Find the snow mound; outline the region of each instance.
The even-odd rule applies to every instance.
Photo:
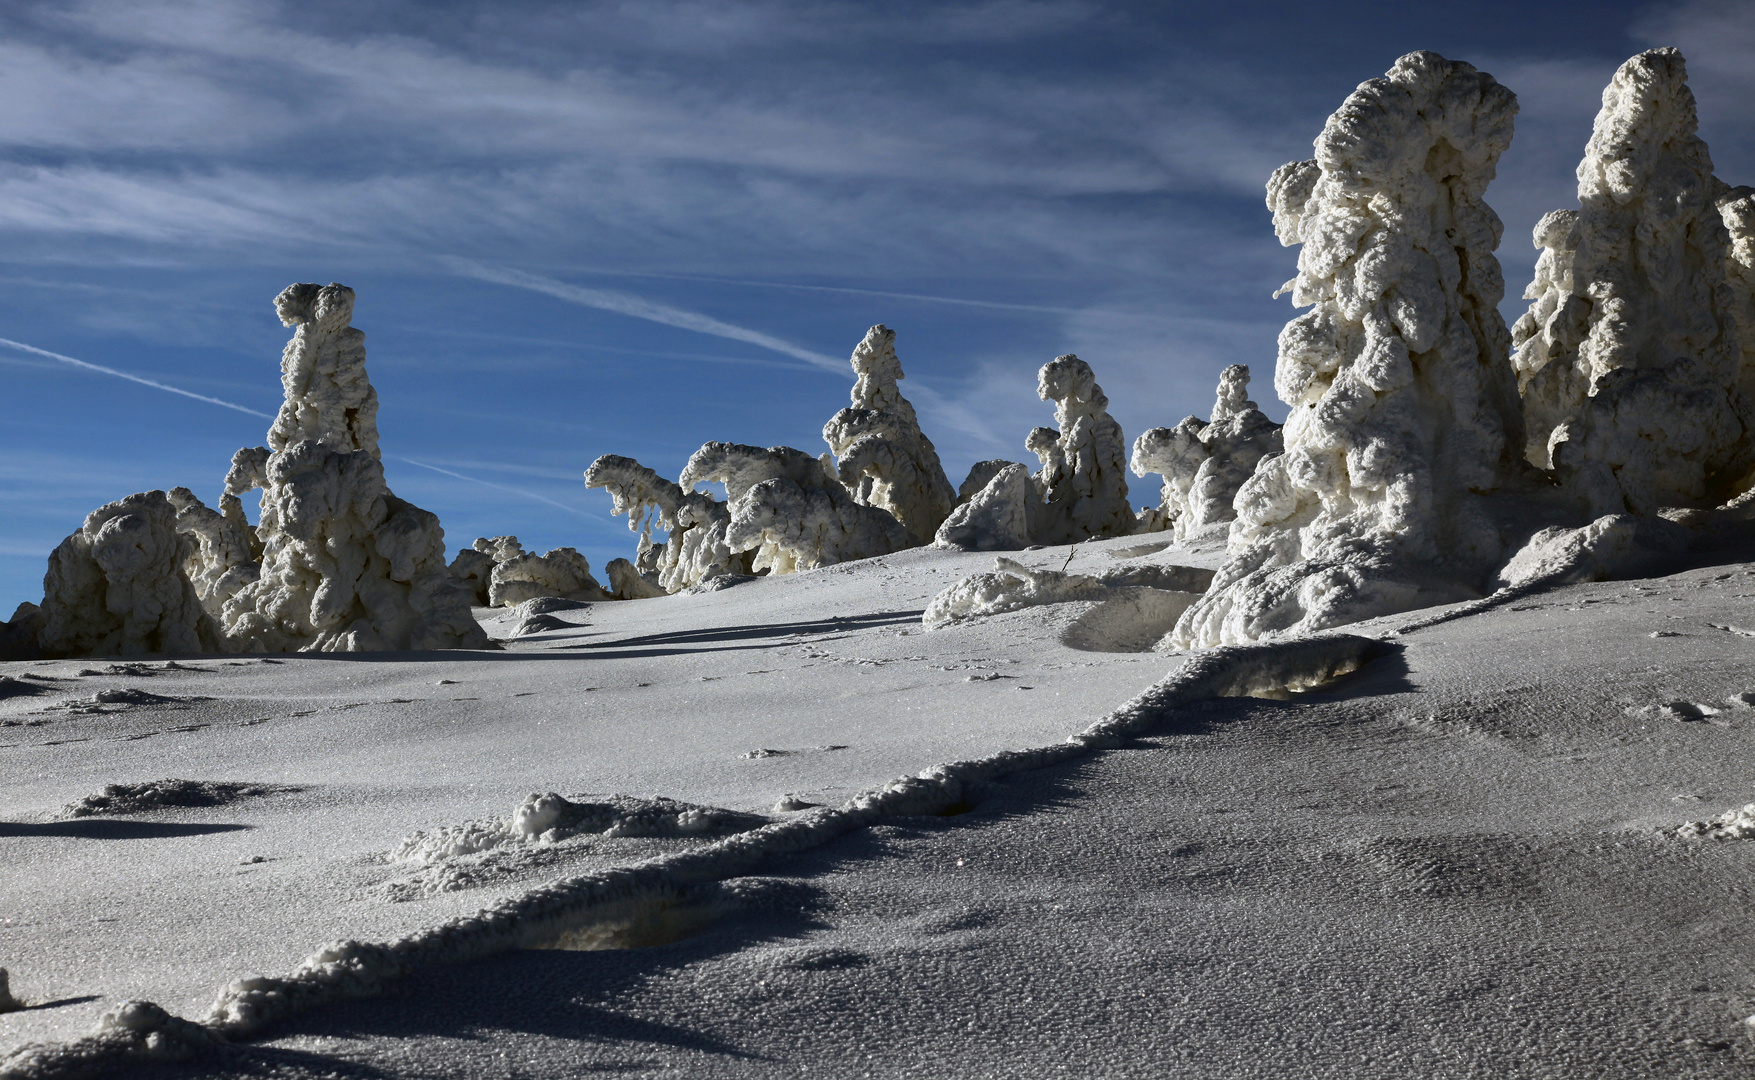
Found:
[[[1688,838],[1722,840],[1738,840],[1755,838],[1755,803],[1750,803],[1707,820],[1686,823],[1676,828],[1676,835]]]
[[[1516,588],[1537,582],[1556,584],[1623,578],[1662,566],[1689,550],[1692,537],[1687,529],[1662,518],[1617,514],[1604,516],[1581,528],[1550,527],[1537,532],[1498,573],[1496,584],[1503,588]]]
[[[940,526],[934,540],[934,547],[968,551],[1019,550],[1029,546],[1028,510],[1032,487],[1028,470],[1021,464],[1003,463],[1003,467],[993,474],[985,486],[957,505]]]
[[[1173,631],[1180,616],[1199,596],[1199,592],[1173,591],[1147,586],[1110,586],[1107,597],[1090,610],[1078,616],[1060,635],[1061,644],[1081,651],[1134,653],[1152,651]]]
[[[1248,397],[1249,367],[1232,364],[1222,372],[1209,422],[1190,416],[1174,428],[1152,428],[1134,442],[1130,466],[1136,477],[1156,473],[1163,476],[1160,507],[1141,511],[1139,532],[1173,528],[1179,540],[1207,526],[1231,521],[1237,517],[1232,504],[1238,491],[1264,456],[1282,452],[1281,426],[1272,422]]]
[[[70,817],[135,814],[159,809],[223,806],[246,798],[299,791],[301,789],[283,785],[167,779],[142,783],[106,785],[100,794],[87,796],[66,806],[63,811]]]
[[[1120,426],[1107,412],[1108,402],[1088,363],[1067,353],[1040,368],[1037,393],[1042,400],[1055,402],[1058,430],[1035,428],[1025,444],[1043,463],[1034,480],[1043,503],[1037,520],[1031,523],[1031,537],[1037,543],[1060,544],[1096,537],[1121,536],[1134,532],[1137,522],[1127,498],[1126,445]]]
[[[67,537],[50,556],[44,587],[39,646],[51,655],[75,656],[213,652],[218,648],[217,630],[184,569],[195,548],[177,529],[177,512],[163,490],[133,494],[92,511],[79,530]]]
[[[609,592],[614,599],[623,600],[648,599],[669,595],[659,582],[657,572],[644,574],[630,561],[624,558],[617,558],[606,564],[605,569]]]
[[[1728,223],[1748,235],[1740,199],[1713,176],[1709,150],[1697,133],[1696,109],[1681,53],[1669,47],[1634,56],[1618,69],[1606,90],[1578,174],[1579,210],[1552,212],[1538,224],[1534,239],[1542,254],[1526,297],[1534,303],[1517,324],[1515,364],[1524,405],[1529,460],[1553,468],[1565,494],[1590,514],[1651,513],[1664,506],[1702,506],[1746,490],[1755,461],[1746,432],[1755,415],[1742,385],[1748,319],[1747,247],[1733,243]]]
[[[957,500],[932,443],[921,430],[913,406],[900,393],[896,383],[905,377],[894,348],[895,332],[880,324],[871,328],[850,357],[857,379],[851,394],[851,406],[836,413],[823,428],[823,437],[838,460],[837,476],[857,503],[882,509],[896,518],[919,545],[929,543]]]
[[[964,619],[1018,610],[1026,607],[1080,600],[1103,600],[1110,594],[1106,585],[1096,578],[1050,570],[1032,570],[1010,559],[999,557],[995,561],[995,571],[970,576],[939,593],[927,606],[921,618],[928,631]]]
[[[1315,144],[1316,159],[1282,166],[1268,182],[1267,200],[1283,245],[1302,244],[1297,277],[1287,284],[1295,305],[1312,309],[1288,323],[1280,335],[1274,386],[1291,409],[1283,433],[1284,453],[1263,458],[1236,495],[1226,563],[1207,595],[1185,613],[1174,635],[1183,648],[1257,639],[1272,633],[1304,633],[1391,612],[1475,596],[1499,561],[1501,541],[1481,501],[1505,479],[1522,448],[1521,413],[1509,357],[1509,336],[1496,309],[1504,288],[1494,251],[1503,227],[1482,196],[1511,137],[1517,99],[1509,90],[1467,64],[1421,51],[1402,57],[1385,76],[1363,83],[1329,119]]]

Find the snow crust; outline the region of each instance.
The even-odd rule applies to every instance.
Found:
[[[1533,240],[1542,253],[1526,297],[1534,302],[1515,327],[1515,367],[1524,404],[1527,435],[1526,456],[1537,465],[1553,468],[1565,495],[1590,514],[1652,513],[1662,506],[1704,506],[1744,491],[1755,463],[1750,444],[1749,363],[1748,202],[1714,177],[1708,147],[1698,136],[1696,110],[1681,54],[1671,47],[1644,52],[1622,64],[1606,89],[1578,174],[1579,209],[1555,211],[1538,222]]]
[[[1249,370],[1245,365],[1230,365],[1222,371],[1214,405],[1207,422],[1191,415],[1174,428],[1152,428],[1134,441],[1130,466],[1135,476],[1163,475],[1160,507],[1141,512],[1139,532],[1172,529],[1180,541],[1212,525],[1235,520],[1234,498],[1264,456],[1283,452],[1281,426],[1269,419],[1248,396]]]
[[[1503,227],[1482,196],[1511,137],[1517,101],[1510,91],[1468,64],[1417,51],[1399,59],[1386,76],[1364,82],[1327,121],[1312,160],[1284,165],[1269,179],[1267,197],[1282,244],[1302,244],[1297,277],[1287,284],[1296,305],[1312,309],[1287,324],[1280,336],[1274,386],[1291,410],[1282,435],[1285,453],[1264,458],[1236,495],[1226,563],[1208,594],[1184,614],[1174,636],[1183,647],[1256,639],[1268,634],[1309,632],[1389,612],[1474,596],[1502,553],[1499,536],[1480,499],[1503,482],[1522,443],[1521,413],[1508,357],[1509,336],[1496,310],[1504,285],[1494,251]]]
[[[905,376],[895,351],[895,332],[882,324],[871,327],[850,358],[856,377],[851,406],[838,411],[825,425],[822,435],[837,459],[837,478],[857,503],[886,510],[900,522],[917,544],[929,543],[957,500],[934,447],[922,431],[911,403],[900,393],[896,383]]]
[[[177,511],[163,490],[133,494],[97,509],[51,553],[44,583],[43,622],[38,636],[41,649],[53,655],[125,655],[211,652],[217,648],[218,632],[183,568],[196,549],[177,528]]]
[[[1025,444],[1043,463],[1034,479],[1043,504],[1031,526],[1031,538],[1038,543],[1059,544],[1097,537],[1128,535],[1136,529],[1136,519],[1127,499],[1126,446],[1120,426],[1107,412],[1108,402],[1088,363],[1069,353],[1043,366],[1038,375],[1038,395],[1042,400],[1055,402],[1058,430],[1035,428]]]
[[[1004,466],[991,476],[984,486],[959,503],[938,529],[933,542],[936,547],[969,551],[1018,550],[1030,545],[1029,518],[1031,498],[1035,493],[1028,470],[1021,464],[995,462]]]

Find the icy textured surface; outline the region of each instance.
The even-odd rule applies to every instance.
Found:
[[[967,501],[987,486],[992,479],[1007,467],[1018,463],[1003,459],[989,459],[976,462],[971,468],[958,489],[957,500],[959,504]]]
[[[909,533],[889,511],[856,502],[842,485],[826,453],[820,460],[792,447],[765,447],[710,441],[691,457],[678,481],[686,491],[708,481],[725,484],[730,520],[723,539],[730,551],[750,553],[749,570],[782,574],[884,554],[916,545]]]
[[[262,549],[255,532],[244,516],[240,500],[228,492],[220,498],[224,513],[208,508],[188,488],[178,487],[169,492],[168,499],[176,511],[176,528],[193,542],[184,568],[205,610],[211,615],[218,616],[227,600],[259,576],[259,564]]]
[[[1043,502],[1039,520],[1030,526],[1035,542],[1058,544],[1090,538],[1127,535],[1136,529],[1136,519],[1127,499],[1126,446],[1120,426],[1107,413],[1108,402],[1087,362],[1068,353],[1047,364],[1039,371],[1038,394],[1042,400],[1055,402],[1058,432],[1036,428],[1025,445],[1043,461],[1035,480]]]
[[[823,436],[837,460],[837,476],[857,502],[890,512],[919,544],[929,543],[957,500],[932,443],[921,431],[914,409],[897,387],[897,381],[905,377],[895,351],[895,332],[880,324],[871,328],[852,354],[851,363],[857,376],[850,407],[838,411],[824,427]]]
[[[1017,550],[1029,546],[1028,509],[1032,487],[1028,470],[1021,464],[1003,463],[1004,467],[993,474],[984,487],[959,504],[939,528],[935,538],[935,546],[970,551]]]
[[[1190,416],[1174,428],[1153,428],[1144,433],[1134,442],[1131,467],[1136,476],[1158,473],[1164,477],[1160,507],[1143,532],[1172,527],[1180,540],[1210,525],[1235,520],[1233,501],[1242,484],[1251,476],[1262,457],[1283,451],[1281,430],[1248,399],[1249,368],[1232,364],[1222,372],[1209,422]]]
[[[490,578],[489,607],[511,607],[539,597],[559,597],[577,600],[605,600],[611,597],[591,575],[588,561],[575,548],[560,547],[541,555],[526,553],[496,564]]]
[[[474,606],[489,606],[492,571],[497,564],[525,554],[516,536],[478,537],[470,548],[461,549],[448,567],[455,582],[468,593]]]
[[[80,529],[66,538],[50,556],[44,583],[43,624],[38,637],[43,650],[53,655],[105,655],[213,652],[217,647],[215,629],[184,569],[195,546],[177,530],[177,511],[162,490],[133,494],[91,512]]]
[[[967,618],[997,614],[1027,607],[1079,600],[1103,600],[1109,597],[1108,587],[1097,578],[1053,570],[1033,570],[1011,559],[997,557],[994,571],[970,576],[943,591],[928,604],[922,616],[923,625],[930,630]]]
[[[1288,323],[1280,335],[1275,386],[1291,409],[1283,434],[1285,453],[1264,459],[1237,494],[1227,562],[1208,595],[1185,614],[1175,636],[1187,646],[1251,640],[1273,632],[1307,632],[1383,613],[1474,595],[1500,556],[1500,539],[1477,494],[1497,488],[1522,446],[1520,410],[1508,357],[1509,336],[1496,309],[1504,287],[1494,252],[1501,224],[1482,198],[1499,156],[1511,142],[1515,95],[1470,65],[1421,51],[1401,58],[1386,76],[1363,83],[1329,119],[1316,143],[1316,160],[1285,165],[1268,181],[1268,200],[1282,244],[1302,244],[1292,302],[1313,309]]]
[[[1566,494],[1590,514],[1653,513],[1657,508],[1720,502],[1744,489],[1753,463],[1744,427],[1753,419],[1744,390],[1738,309],[1747,310],[1747,278],[1725,225],[1746,215],[1734,206],[1723,216],[1718,203],[1728,191],[1713,175],[1708,147],[1697,135],[1696,108],[1680,52],[1663,47],[1624,62],[1607,88],[1578,175],[1579,210],[1550,213],[1537,226],[1533,240],[1542,251],[1527,297],[1533,306],[1517,323],[1515,364],[1525,407],[1528,458],[1554,469]]]
[[[641,558],[634,566],[642,573],[653,573],[664,590],[676,592],[724,574],[746,573],[750,567],[750,553],[732,551],[724,537],[732,519],[728,507],[705,492],[688,491],[628,457],[605,455],[595,460],[584,475],[586,488],[605,488],[613,498],[613,515],[628,515],[630,529],[640,532]],[[668,536],[662,547],[653,545],[650,534],[655,526],[667,530]]]
[[[454,582],[445,559],[444,534],[435,515],[396,498],[386,486],[377,447],[376,398],[365,373],[363,334],[349,325],[354,293],[344,286],[292,285],[275,300],[282,322],[297,329],[281,360],[286,400],[268,436],[270,452],[258,470],[256,452],[239,452],[227,492],[258,484],[264,490],[257,536],[263,547],[260,575],[225,602],[222,618],[229,647],[246,651],[348,651],[484,647],[488,639],[469,613],[469,595]]]

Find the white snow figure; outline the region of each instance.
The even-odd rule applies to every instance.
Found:
[[[1718,208],[1727,231],[1729,241],[1726,267],[1727,277],[1732,289],[1732,307],[1738,327],[1738,336],[1745,373],[1755,362],[1755,187],[1742,186],[1725,191],[1718,199]]]
[[[897,381],[905,377],[894,348],[895,332],[880,324],[872,327],[853,353],[850,361],[858,378],[851,394],[852,406],[839,411],[825,426],[822,434],[838,461],[837,476],[857,502],[886,510],[902,523],[918,544],[928,543],[957,500],[931,441],[921,431],[914,409],[897,389]]]
[[[1055,401],[1058,432],[1037,427],[1025,444],[1044,463],[1035,480],[1043,502],[1039,519],[1031,523],[1032,540],[1046,544],[1061,544],[1097,537],[1126,535],[1136,530],[1136,518],[1127,500],[1126,445],[1120,427],[1106,412],[1108,402],[1087,362],[1068,353],[1041,367],[1037,393],[1041,399]]]
[[[1578,175],[1579,210],[1551,212],[1536,226],[1535,243],[1542,251],[1527,298],[1535,302],[1515,326],[1515,364],[1523,397],[1529,460],[1552,469],[1576,509],[1596,515],[1723,502],[1749,486],[1751,406],[1743,385],[1745,363],[1739,314],[1748,294],[1726,220],[1745,218],[1729,188],[1714,177],[1708,146],[1698,137],[1695,106],[1680,53],[1667,47],[1642,53],[1621,65],[1606,90]]]
[[[674,593],[724,574],[749,574],[751,554],[731,550],[724,537],[732,519],[728,507],[705,492],[687,491],[631,458],[615,455],[602,455],[584,472],[586,488],[605,488],[613,498],[612,515],[628,515],[630,529],[640,532],[640,559],[635,568],[642,573],[653,573],[664,590]],[[654,524],[668,532],[667,541],[660,547],[651,542]]]
[[[1110,595],[1108,587],[1098,578],[1052,570],[1034,570],[1007,558],[997,557],[994,571],[972,575],[944,590],[930,601],[922,616],[923,626],[931,631],[962,619],[1003,613],[1027,607],[1079,600],[1102,600]]]
[[[248,524],[237,496],[227,493],[221,496],[222,513],[207,507],[188,488],[178,487],[169,492],[168,499],[176,510],[176,529],[192,541],[190,553],[184,567],[206,612],[217,617],[226,601],[259,576],[261,548],[254,529]]]
[[[297,328],[281,360],[286,399],[268,435],[268,452],[240,451],[227,484],[228,494],[262,486],[262,509],[257,534],[263,549],[260,575],[224,604],[222,618],[230,647],[246,651],[351,651],[485,647],[488,638],[470,614],[467,594],[455,584],[445,563],[443,533],[435,516],[395,497],[385,485],[376,428],[377,397],[367,378],[362,332],[350,326],[354,292],[342,285],[295,284],[274,301],[283,324]]]
[[[1496,308],[1504,287],[1494,252],[1501,222],[1481,198],[1512,135],[1517,100],[1511,92],[1470,65],[1420,51],[1400,58],[1386,76],[1363,83],[1329,119],[1315,144],[1316,159],[1282,166],[1268,182],[1268,203],[1282,244],[1303,244],[1291,289],[1295,304],[1313,309],[1288,323],[1280,335],[1275,386],[1291,410],[1283,432],[1285,453],[1263,459],[1236,495],[1226,563],[1203,598],[1183,615],[1173,636],[1182,647],[1248,641],[1276,632],[1303,632],[1477,594],[1500,554],[1501,541],[1477,494],[1497,487],[1522,445],[1519,402],[1508,358],[1509,336]]]
[[[1260,411],[1247,395],[1249,368],[1243,365],[1231,365],[1222,372],[1210,421],[1188,416],[1175,428],[1152,428],[1134,442],[1131,467],[1136,477],[1158,472],[1164,477],[1160,507],[1146,511],[1140,520],[1151,525],[1141,532],[1173,527],[1177,540],[1185,540],[1209,526],[1234,520],[1233,498],[1264,456],[1282,452],[1281,428]]]
[[[491,572],[489,588],[489,607],[514,607],[528,600],[549,597],[587,601],[611,599],[610,595],[591,575],[588,561],[573,547],[559,547],[544,554],[522,553],[497,563]]]
[[[177,511],[162,490],[133,494],[92,511],[80,529],[66,538],[50,556],[44,581],[43,624],[38,635],[39,647],[50,655],[79,656],[147,654],[184,654],[218,651],[216,630],[184,568],[195,545],[177,529]]]
[[[819,460],[795,448],[709,442],[692,456],[678,480],[686,492],[703,483],[718,482],[725,484],[731,521],[724,534],[726,546],[734,552],[751,552],[750,571],[781,574],[885,554],[916,545],[908,531],[888,511],[856,502],[841,484],[827,454]]]
[[[469,549],[461,549],[451,563],[449,569],[454,580],[469,596],[474,606],[490,606],[490,589],[493,571],[497,565],[526,554],[516,536],[478,537]]]
[[[1008,463],[982,488],[957,506],[940,527],[935,538],[934,547],[971,551],[1018,550],[1029,546],[1028,511],[1033,490],[1027,469],[1021,464]]]

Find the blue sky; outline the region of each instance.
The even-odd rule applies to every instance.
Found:
[[[1295,254],[1275,242],[1261,189],[1274,166],[1307,156],[1324,119],[1354,86],[1419,47],[1475,63],[1520,94],[1518,134],[1488,198],[1506,222],[1507,317],[1534,263],[1528,231],[1543,211],[1575,204],[1573,175],[1606,79],[1626,56],[1660,43],[1682,47],[1721,178],[1755,183],[1755,3],[1125,4],[1024,0],[960,3],[629,3],[115,2],[0,6],[0,338],[240,406],[241,411],[0,344],[0,607],[39,597],[46,554],[96,506],[137,490],[185,485],[214,502],[232,452],[261,438],[279,401],[278,356],[286,338],[269,302],[289,281],[342,282],[356,289],[392,488],[441,517],[453,550],[481,534],[517,533],[533,549],[575,545],[599,568],[634,545],[603,492],[584,492],[579,472],[600,453],[626,453],[671,476],[709,438],[821,450],[820,425],[848,399],[847,355],[873,322],[894,327],[911,397],[955,482],[981,457],[1024,459],[1023,437],[1052,414],[1033,394],[1037,367],[1069,350],[1092,362],[1127,436],[1208,408],[1219,368],[1248,362],[1269,412],[1275,335],[1294,310],[1270,293],[1294,272]]]

